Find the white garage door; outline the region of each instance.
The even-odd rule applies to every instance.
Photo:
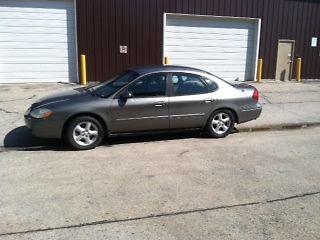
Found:
[[[77,81],[75,32],[75,9],[73,0],[0,0],[0,83],[35,82],[73,82]]]
[[[170,57],[173,65],[184,65],[199,68],[210,72],[227,80],[235,80],[237,77],[240,80],[255,80],[257,58],[259,41],[259,37],[260,19],[228,18],[224,17],[202,16],[188,15],[166,14],[165,18],[164,43],[164,57]]]

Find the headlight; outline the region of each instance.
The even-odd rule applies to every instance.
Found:
[[[24,115],[26,116],[29,115],[29,114],[31,110],[31,108],[28,108]]]
[[[40,109],[36,109],[32,111],[31,110],[30,116],[31,114],[31,117],[38,119],[46,119],[50,117],[51,115],[52,117],[53,112],[51,110],[43,108],[38,108]]]

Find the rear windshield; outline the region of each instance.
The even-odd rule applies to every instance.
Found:
[[[119,75],[105,82],[99,84],[88,89],[88,90],[101,97],[105,98],[109,97],[138,77],[140,77],[138,73],[134,71],[126,71],[126,72]]]

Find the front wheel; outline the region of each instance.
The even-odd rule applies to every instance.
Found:
[[[235,120],[234,114],[230,111],[228,110],[218,110],[213,113],[209,119],[207,126],[207,133],[210,137],[219,138],[223,138],[227,136],[232,130],[234,128]]]
[[[94,118],[87,116],[80,116],[82,117],[78,117],[71,121],[67,128],[66,135],[67,140],[72,147],[78,150],[87,150],[92,149],[98,146],[102,141],[104,137],[104,131],[102,126],[99,121],[98,121]]]

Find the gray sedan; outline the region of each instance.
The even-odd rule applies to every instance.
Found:
[[[71,91],[61,93],[39,100],[30,107],[25,114],[25,122],[35,136],[46,138],[65,138],[73,148],[80,150],[85,150],[94,148],[100,144],[105,136],[116,134],[163,130],[170,130],[194,128],[204,129],[209,136],[217,138],[226,137],[233,129],[235,125],[256,119],[260,116],[262,108],[259,102],[259,92],[252,86],[242,83],[229,83],[220,78],[202,70],[187,67],[175,66],[157,66],[132,69],[107,81],[91,87],[78,88]]]

